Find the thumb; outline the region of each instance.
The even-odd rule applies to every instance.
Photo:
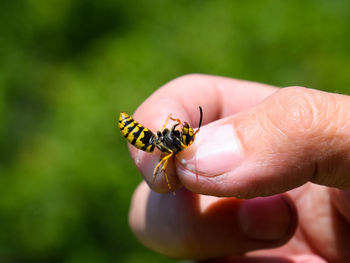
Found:
[[[350,96],[328,93],[315,90],[297,87],[290,87],[281,89],[250,110],[212,123],[201,128],[192,146],[179,155],[177,161],[177,171],[179,178],[186,187],[195,192],[220,196],[235,196],[245,198],[270,195],[287,191],[310,181],[319,184],[346,189],[350,189],[350,177],[348,173],[350,169],[350,123],[347,118],[350,111]]]

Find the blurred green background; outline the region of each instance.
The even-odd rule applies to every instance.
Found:
[[[128,207],[133,190],[141,179],[128,154],[125,140],[120,135],[116,122],[120,110],[132,113],[141,102],[162,84],[181,75],[195,72],[220,75],[251,80],[281,86],[296,85],[349,94],[350,78],[350,2],[345,0],[291,1],[233,1],[179,0],[175,1],[59,0],[27,0],[19,1],[3,0],[0,4],[0,223],[0,262],[173,262],[142,247],[134,238],[127,225]]]

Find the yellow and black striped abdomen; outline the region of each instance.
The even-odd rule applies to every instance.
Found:
[[[148,152],[152,152],[156,146],[152,143],[155,136],[154,135],[151,131],[143,126],[137,122],[130,116],[123,112],[120,114],[119,121],[119,127],[123,136],[124,136],[129,143],[133,145],[137,148],[144,151]]]

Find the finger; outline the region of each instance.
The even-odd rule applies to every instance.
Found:
[[[350,189],[350,176],[347,176],[350,169],[350,126],[348,120],[348,112],[350,112],[350,100],[349,96],[328,93],[304,88],[294,87],[282,89],[275,93],[261,103],[249,110],[212,123],[202,128],[196,137],[194,144],[178,156],[180,165],[177,166],[178,175],[183,184],[194,192],[222,196],[237,196],[245,198],[271,195],[289,190],[310,181],[319,184],[346,189]]]
[[[329,190],[331,194],[332,202],[337,209],[343,217],[347,222],[350,222],[350,191],[346,191],[337,189],[331,189]]]
[[[274,247],[286,242],[294,233],[297,218],[295,209],[292,202],[285,196],[281,195],[265,198],[260,198],[248,200],[244,200],[233,198],[219,198],[196,195],[183,188],[178,190],[175,197],[171,194],[158,194],[150,190],[143,182],[136,191],[133,198],[129,216],[130,225],[137,238],[146,246],[158,252],[171,257],[193,259],[202,259],[232,255],[238,255],[251,250]]]
[[[330,188],[332,189],[328,189],[330,193],[332,208],[335,208],[339,214],[333,213],[333,217],[332,219],[333,225],[332,229],[335,237],[336,243],[336,251],[332,251],[335,259],[350,258],[350,252],[348,248],[349,241],[350,237],[350,191],[346,191],[334,188]]]
[[[340,213],[337,213],[337,208],[346,208],[345,204],[340,200],[333,198],[332,194],[340,194],[341,190],[334,188],[327,187],[310,183],[308,183],[300,187],[289,192],[290,195],[297,207],[299,218],[298,230],[293,239],[288,244],[289,251],[300,251],[300,244],[303,244],[303,251],[308,251],[318,255],[330,262],[341,262],[350,257],[349,242],[350,244],[350,221],[346,221],[346,217]],[[282,250],[269,250],[265,251],[261,251],[259,255],[270,255],[274,252],[277,253],[286,252]]]
[[[263,263],[267,262],[272,263],[304,263],[308,262],[317,263],[326,263],[327,261],[322,258],[315,255],[310,254],[288,255],[284,254],[286,255],[276,256],[272,256],[256,257],[258,256],[250,257],[232,257],[216,259],[212,259],[203,261],[200,261],[200,263]]]
[[[277,89],[267,85],[251,82],[211,76],[201,75],[189,75],[177,79],[167,84],[158,90],[151,96],[138,108],[133,116],[135,120],[155,132],[162,128],[167,117],[170,113],[174,117],[187,122],[193,127],[198,127],[199,117],[198,105],[203,108],[203,124],[219,119],[250,108],[272,93]],[[145,153],[129,145],[130,151],[136,165],[152,189],[158,192],[168,192],[168,187],[163,176],[153,176],[154,167],[159,163],[159,150],[154,154]],[[171,161],[167,169],[170,183],[173,188],[180,184],[175,174],[172,162]]]

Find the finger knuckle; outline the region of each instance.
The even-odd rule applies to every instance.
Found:
[[[305,133],[312,131],[316,128],[319,123],[319,120],[323,118],[323,106],[321,101],[316,91],[314,90],[296,86],[294,87],[289,87],[281,89],[276,97],[277,102],[276,105],[278,105],[277,110],[280,111],[281,117],[281,123],[280,127],[284,129],[290,133],[294,131],[300,136],[300,132]]]

